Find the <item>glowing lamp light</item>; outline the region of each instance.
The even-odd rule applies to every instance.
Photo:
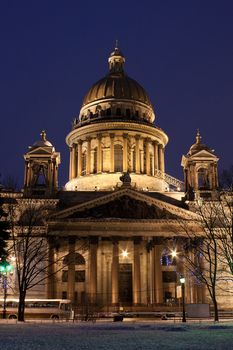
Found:
[[[9,263],[5,262],[1,264],[0,267],[0,272],[4,273],[11,272],[12,268],[12,267]]]
[[[183,284],[185,283],[185,277],[181,277],[180,279],[180,283]]]
[[[177,253],[176,250],[172,250],[171,254],[172,258],[173,258],[177,257]]]
[[[129,253],[128,252],[127,250],[123,250],[122,252],[122,256],[123,258],[127,258]]]

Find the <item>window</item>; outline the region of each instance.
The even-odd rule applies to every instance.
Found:
[[[82,175],[86,175],[86,151],[82,153]]]
[[[111,115],[111,108],[108,108],[106,111],[106,115],[109,116]]]
[[[62,282],[68,282],[68,272],[69,271],[66,270],[62,271]]]
[[[176,264],[176,258],[172,256],[172,255],[168,253],[164,253],[161,258],[161,265],[166,266],[173,266],[171,265],[175,266]]]
[[[94,148],[93,153],[93,173],[97,173],[97,148]]]
[[[67,293],[68,292],[64,291],[62,293],[62,299],[67,299]]]
[[[201,189],[209,189],[208,171],[208,170],[203,168],[198,170],[198,188]]]
[[[126,109],[126,117],[130,117],[130,109]]]
[[[74,253],[76,254],[68,254],[64,257],[63,262],[64,265],[68,265],[72,263],[75,263],[75,265],[85,265],[85,261],[84,257],[80,254],[78,253]]]
[[[122,172],[123,170],[123,150],[122,146],[117,144],[117,145],[114,146],[114,171],[117,172]]]
[[[120,108],[116,108],[116,114],[117,116],[121,116],[121,109]]]
[[[75,282],[85,282],[85,270],[78,270],[76,271],[75,272]]]
[[[177,282],[177,275],[176,271],[163,271],[162,274],[163,283],[173,283]]]

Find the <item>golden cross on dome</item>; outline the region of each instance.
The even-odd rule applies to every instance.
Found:
[[[199,129],[197,129],[196,142],[198,144],[202,143],[201,142],[201,138],[203,137],[201,137]]]
[[[46,141],[46,134],[45,130],[42,130],[41,134],[40,134],[42,141]]]

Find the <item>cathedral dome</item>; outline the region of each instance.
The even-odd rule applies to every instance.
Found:
[[[95,83],[88,92],[85,97],[83,101],[83,106],[84,106],[94,101],[112,98],[118,99],[123,100],[121,99],[133,100],[141,102],[151,106],[150,100],[145,90],[138,82],[133,79],[129,77],[124,73],[112,73],[110,72],[107,76]]]
[[[117,119],[132,119],[146,122],[153,123],[155,117],[152,105],[149,96],[143,87],[136,81],[128,76],[124,71],[124,66],[125,58],[118,48],[117,46],[110,55],[108,60],[109,64],[109,72],[105,77],[94,83],[85,96],[83,102],[79,118],[79,122],[90,122],[94,119],[99,118],[104,119],[108,119],[109,117]]]
[[[79,116],[74,119],[71,132],[67,135],[66,140],[70,150],[70,164],[69,181],[65,186],[66,190],[85,191],[112,190],[118,188],[122,173],[129,173],[134,187],[143,190],[148,189],[162,191],[168,187],[165,177],[164,152],[168,139],[164,131],[154,124],[155,114],[148,95],[142,86],[124,72],[125,58],[117,46],[108,58],[109,68],[108,74],[93,85],[87,93],[83,101]]]

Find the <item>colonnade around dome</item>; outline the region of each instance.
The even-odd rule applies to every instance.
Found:
[[[143,188],[137,175],[145,175],[143,187],[148,187],[153,190],[161,190],[165,189],[165,182],[160,178],[161,182],[157,181],[159,171],[162,175],[165,171],[164,164],[164,145],[160,143],[153,137],[142,136],[139,134],[134,134],[122,131],[100,133],[92,137],[89,135],[80,139],[70,147],[70,173],[69,177],[70,181],[66,185],[66,189],[71,190],[94,190],[96,185],[94,181],[100,181],[100,176],[92,181],[89,175],[111,174],[111,176],[105,177],[105,182],[99,186],[103,189],[111,189],[115,187],[119,181],[119,173],[128,172],[131,174],[132,180],[139,188]]]

